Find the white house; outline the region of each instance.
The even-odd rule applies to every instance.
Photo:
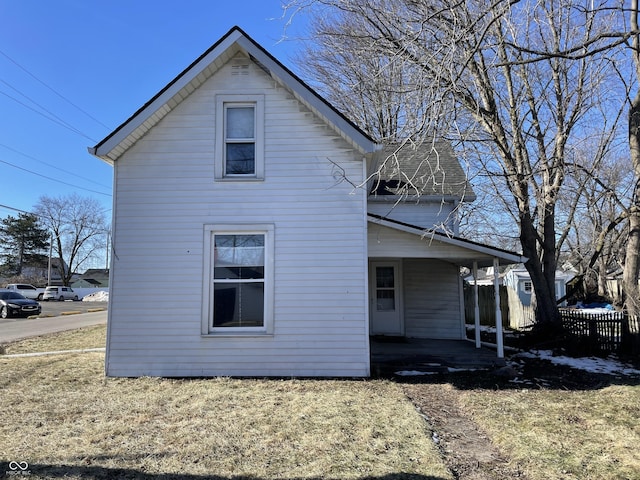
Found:
[[[89,152],[114,166],[113,244],[105,373],[111,376],[368,376],[370,372],[370,334],[463,340],[465,333],[460,266],[486,266],[524,261],[520,256],[456,237],[455,207],[469,191],[464,174],[448,147],[435,144],[417,150],[410,146],[386,151],[305,84],[236,26]],[[407,176],[398,171],[400,157],[418,173]]]

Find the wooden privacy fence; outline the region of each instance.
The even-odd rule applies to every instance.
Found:
[[[495,326],[495,295],[494,286],[482,285],[478,287],[478,295],[480,314],[480,321],[481,325],[490,326]],[[474,324],[475,320],[474,307],[475,309],[474,296],[474,286],[465,282],[464,287],[465,322],[469,324]],[[500,305],[503,324],[507,324],[507,320],[509,317],[509,308],[506,287],[500,285]]]
[[[592,351],[603,352],[619,352],[625,344],[629,331],[629,316],[624,312],[591,313],[587,310],[577,310],[561,309],[562,324],[567,333],[575,337]]]

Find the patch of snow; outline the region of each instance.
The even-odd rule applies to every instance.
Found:
[[[397,371],[393,373],[399,376],[413,376],[432,375],[442,373],[442,371],[429,371],[407,370]],[[447,372],[452,373],[470,371],[477,371],[483,369],[473,368],[461,368],[447,367]],[[434,366],[441,366],[441,364],[427,364]]]
[[[518,336],[523,334],[520,332],[508,329],[505,327],[503,327],[503,336]],[[493,326],[489,326],[481,325],[480,330],[481,332],[492,333],[497,333],[497,329]],[[466,330],[475,330],[475,326],[472,324],[466,324]]]
[[[497,329],[493,326],[480,325],[480,331],[490,333],[496,333]],[[473,330],[475,329],[475,325],[473,324],[466,324],[466,329],[469,330]]]
[[[582,315],[595,315],[610,314],[614,314],[618,312],[610,308],[602,307],[596,307],[594,308],[577,308],[574,310],[568,310],[570,311],[574,311]]]
[[[533,351],[520,353],[514,357],[543,359],[549,361],[554,364],[568,366],[572,368],[587,371],[593,373],[628,375],[635,375],[640,376],[640,371],[611,357],[605,359],[596,357],[584,357],[578,358],[563,356],[554,356],[552,351],[544,350],[531,350]]]
[[[406,370],[404,371],[400,371],[394,372],[396,375],[401,376],[412,376],[431,375],[436,374],[441,372],[429,372],[413,370]]]
[[[108,301],[109,297],[109,292],[100,291],[84,296],[82,300],[84,302],[104,302]]]

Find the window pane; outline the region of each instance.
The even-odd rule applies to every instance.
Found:
[[[395,297],[394,290],[377,290],[377,299],[376,303],[377,307],[377,311],[395,311]]]
[[[255,174],[255,143],[226,143],[226,163],[225,174]]]
[[[264,279],[264,267],[215,267],[214,272],[214,279]]]
[[[394,267],[390,266],[391,267],[376,267],[376,286],[379,288],[394,288]]]
[[[215,254],[214,265],[216,270],[220,269],[220,271],[227,270],[232,267],[264,267],[264,235],[260,234],[250,234],[248,235],[215,235],[214,256]],[[261,277],[249,276],[239,278],[263,278]],[[216,274],[216,278],[235,278],[223,276],[218,277]],[[245,273],[249,274],[249,269],[245,269]]]
[[[243,283],[235,284],[223,283],[225,284],[214,284],[214,327],[262,327],[264,323],[264,283]]]
[[[226,139],[254,139],[254,107],[249,106],[247,107],[228,107],[226,110]]]

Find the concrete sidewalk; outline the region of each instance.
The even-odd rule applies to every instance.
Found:
[[[4,344],[31,337],[74,329],[99,324],[106,324],[107,320],[107,310],[98,312],[70,315],[32,319],[17,319],[10,321],[0,323],[0,344]]]

